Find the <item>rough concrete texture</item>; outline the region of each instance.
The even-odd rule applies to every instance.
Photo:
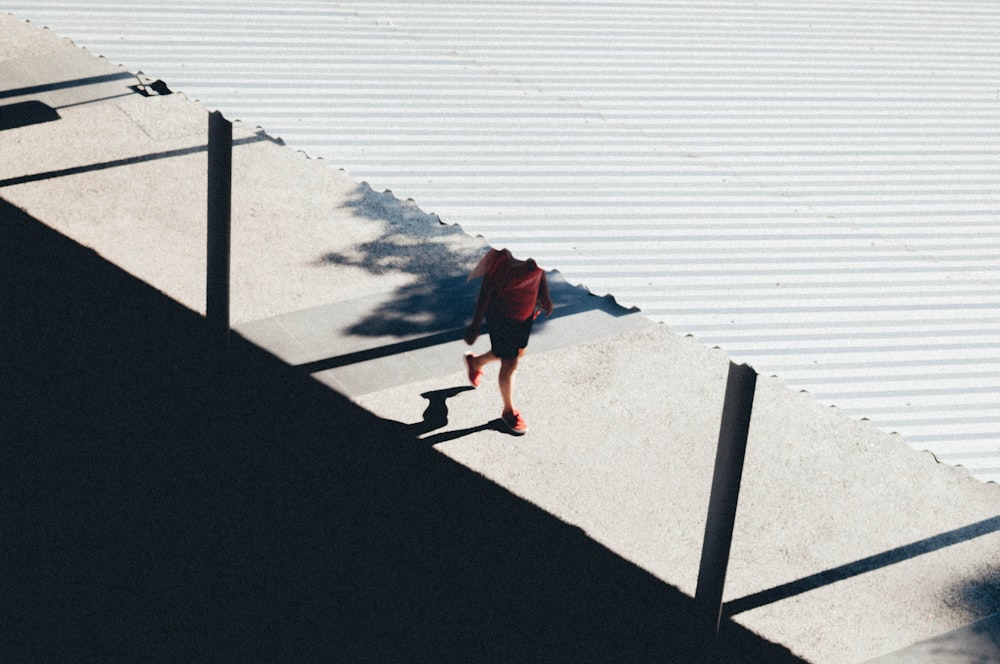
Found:
[[[1000,641],[1000,616],[993,616],[970,624],[943,635],[921,642],[903,650],[870,660],[869,664],[968,664],[974,662],[980,664],[991,664],[1000,661],[997,645]]]
[[[900,440],[786,388],[777,377],[761,377],[758,384],[725,597],[736,622],[813,663],[856,663],[944,633],[1000,611],[1000,486],[974,481],[963,469],[937,464],[929,454],[913,452]],[[418,425],[427,419],[428,394],[439,393],[446,409],[421,436],[438,451],[558,518],[687,595],[694,595],[728,363],[723,354],[658,324],[610,336],[528,353],[517,375],[517,398],[532,431],[522,439],[503,435],[494,426],[500,411],[493,370],[478,391],[466,390],[460,355],[429,379],[355,395],[357,403],[385,420]],[[5,104],[38,99],[57,111],[59,119],[0,131],[0,197],[193,310],[204,312],[205,200],[207,110],[179,94],[145,97],[129,89],[139,79],[47,32],[0,15],[0,80]],[[464,275],[486,247],[488,238],[472,238],[386,192],[377,193],[325,161],[309,159],[268,138],[263,129],[235,125],[232,296],[232,321],[239,324],[362,297],[399,295],[415,285]],[[391,371],[386,364],[371,364],[371,371]]]
[[[725,597],[738,622],[814,662],[859,662],[995,611],[998,598],[996,548],[1000,543],[997,486],[972,482],[962,470],[936,464],[930,455],[913,453],[898,439],[816,403],[808,394],[790,391],[776,378],[759,379]],[[518,379],[518,390],[531,431],[524,439],[510,440],[476,428],[498,416],[496,389],[490,384],[450,399],[448,428],[428,434],[444,440],[437,449],[572,524],[626,558],[687,593],[694,594],[728,362],[723,355],[659,327],[526,358]],[[426,403],[421,393],[463,384],[458,371],[451,380],[406,386],[360,398],[361,404],[379,415],[416,423]]]

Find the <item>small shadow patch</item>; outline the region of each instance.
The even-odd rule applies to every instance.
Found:
[[[61,119],[57,110],[40,101],[34,100],[1,106],[0,107],[0,131],[56,121]]]

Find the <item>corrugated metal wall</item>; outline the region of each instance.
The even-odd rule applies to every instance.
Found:
[[[772,0],[765,2],[707,1],[489,0],[342,2],[292,0],[198,1],[12,0],[2,8],[74,39],[76,43],[257,126],[375,186],[415,200],[423,209],[566,275],[703,341],[884,428],[985,480],[1000,480],[1000,14],[996,1]]]

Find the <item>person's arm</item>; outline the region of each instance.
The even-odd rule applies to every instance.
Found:
[[[547,280],[544,272],[543,271],[539,285],[539,291],[538,302],[548,317],[554,309],[554,305],[551,299],[547,284]]]
[[[464,340],[469,345],[473,345],[479,336],[485,313],[489,300],[488,277],[485,277],[481,285],[471,324],[466,329]]]

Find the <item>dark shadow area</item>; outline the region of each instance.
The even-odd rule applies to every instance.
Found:
[[[973,576],[961,580],[956,583],[953,589],[954,594],[961,599],[962,606],[967,608],[970,615],[981,616],[1000,615],[996,608],[1000,605],[1000,570],[994,569],[986,576]]]
[[[8,204],[0,200],[0,334],[3,340],[0,461],[2,632],[0,660],[15,662],[356,662],[798,662],[786,650],[728,622],[723,643],[712,653],[692,637],[692,600],[566,524],[444,456],[418,439],[412,426],[379,418],[236,336],[228,365],[213,361],[204,319]],[[428,396],[431,424],[447,417],[448,390]]]
[[[60,116],[57,110],[40,101],[28,101],[0,106],[0,131],[60,120]]]
[[[768,604],[787,599],[799,594],[844,580],[995,532],[1000,530],[1000,516],[997,516],[856,561],[725,603],[724,614],[730,617]],[[965,588],[964,593],[970,597],[970,604],[975,606],[971,599],[974,595],[992,597],[992,606],[996,606],[996,598],[992,596],[1000,585],[998,579],[979,581]]]

